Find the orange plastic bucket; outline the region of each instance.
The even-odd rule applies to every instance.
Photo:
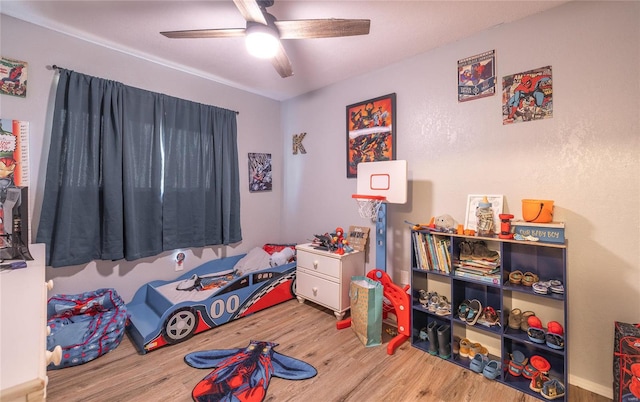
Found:
[[[553,221],[553,207],[554,201],[550,200],[545,200],[523,199],[522,202],[522,215],[524,220],[528,222],[541,223],[548,223]]]

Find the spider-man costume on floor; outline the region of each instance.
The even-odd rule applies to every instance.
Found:
[[[542,89],[542,86],[548,83],[551,79],[551,75],[539,75],[532,77],[529,75],[524,75],[521,80],[519,85],[515,88],[513,96],[508,100],[509,114],[508,118],[512,119],[525,98],[532,97],[535,101],[536,106],[541,107],[544,103],[545,95]]]

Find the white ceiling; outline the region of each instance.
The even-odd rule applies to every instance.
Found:
[[[231,0],[201,1],[178,0],[152,1],[58,1],[18,1],[0,0],[1,13],[216,81],[278,100],[284,100],[386,66],[446,44],[451,43],[503,23],[511,22],[560,5],[567,1],[408,1],[390,0],[380,1],[278,0],[267,10],[280,20],[331,18],[371,19],[370,35],[322,39],[287,40],[282,41],[293,66],[294,76],[282,79],[267,60],[256,59],[248,55],[242,38],[194,39],[169,39],[159,34],[161,31],[215,28],[245,28],[245,21]],[[64,60],[59,60],[60,65],[64,66]]]

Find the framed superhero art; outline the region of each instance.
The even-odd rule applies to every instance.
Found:
[[[0,57],[0,94],[12,95],[25,98],[27,94],[27,76],[28,64],[27,62],[15,60],[4,57]]]
[[[478,55],[472,56],[458,61],[458,101],[462,102],[494,95],[496,86],[495,65],[495,50],[491,50]]]
[[[347,134],[347,178],[357,178],[357,165],[361,162],[370,162],[396,160],[396,134],[395,130],[396,122],[396,93],[387,95],[346,106]]]
[[[503,117],[503,125],[509,124],[550,118],[553,116],[552,87],[552,70],[551,66],[548,66],[536,69],[503,77],[502,81],[503,87],[503,103],[502,107]]]
[[[272,191],[272,159],[271,154],[265,153],[248,153],[249,175],[249,192],[257,192]]]

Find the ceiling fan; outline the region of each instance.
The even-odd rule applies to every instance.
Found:
[[[364,35],[369,34],[370,20],[366,19],[314,19],[279,21],[265,9],[273,5],[274,0],[233,0],[242,15],[247,22],[246,28],[208,29],[159,32],[169,38],[225,38],[246,36],[248,41],[254,36],[270,37],[274,47],[273,54],[265,56],[271,59],[272,64],[281,77],[285,78],[293,75],[291,63],[280,40],[281,39],[297,39],[322,38]],[[258,50],[264,50],[265,45],[258,45]]]

